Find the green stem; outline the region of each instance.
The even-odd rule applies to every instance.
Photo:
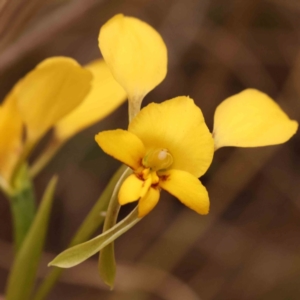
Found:
[[[14,239],[16,253],[19,250],[35,216],[36,207],[35,204],[35,197],[31,180],[28,174],[27,166],[23,164],[16,176],[15,184],[15,188],[13,192],[9,194],[11,211],[12,215],[13,224],[14,232]]]
[[[114,188],[120,177],[124,172],[127,166],[121,166],[114,175],[105,189],[93,207],[88,215],[85,219],[69,245],[69,247],[79,244],[88,240],[99,227],[103,223],[105,216],[100,213],[106,211]],[[42,300],[46,297],[53,287],[61,275],[64,269],[58,268],[53,268],[38,289],[33,299],[34,300]]]
[[[35,178],[41,171],[51,160],[64,144],[66,142],[60,140],[54,136],[52,138],[43,152],[37,159],[30,168],[29,172],[32,178]]]
[[[27,170],[27,163],[26,161],[28,157],[34,148],[36,144],[36,142],[27,142],[25,145],[21,155],[20,156],[13,170],[11,178],[12,187],[15,189],[17,188],[17,185],[19,181],[20,173],[21,175],[24,171],[24,165],[26,165],[26,177],[29,178],[29,173]]]

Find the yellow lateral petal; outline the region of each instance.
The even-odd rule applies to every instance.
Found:
[[[183,170],[193,174],[198,177],[205,173],[212,161],[214,150],[214,144],[212,136],[205,123],[201,110],[194,104],[193,100],[185,96],[181,96],[164,102],[160,104],[152,103],[141,110],[141,111],[133,120],[130,124],[128,130],[133,133],[141,139],[147,150],[147,154],[150,150],[157,149],[167,149],[174,159],[171,168]]]
[[[93,76],[92,87],[90,91],[80,105],[56,124],[55,129],[55,135],[60,140],[65,140],[82,130],[106,117],[106,116],[112,112],[126,100],[127,95],[123,88],[119,85],[113,77],[109,69],[104,61],[101,59],[93,62],[86,66],[85,68],[91,72]]]
[[[144,181],[137,178],[136,174],[132,174],[125,180],[121,187],[119,191],[118,197],[120,205],[122,205],[133,202],[139,200],[140,196],[144,183]]]
[[[11,175],[14,167],[21,153],[22,147],[21,138],[22,140],[22,121],[17,109],[16,99],[13,93],[14,92],[10,92],[0,107],[0,176],[4,178],[7,181],[9,181]]]
[[[87,94],[90,88],[90,83],[92,79],[92,75],[89,71],[84,69],[73,59],[65,57],[55,57],[44,60],[35,69],[30,72],[18,83],[14,89],[18,101],[18,105],[22,118],[27,126],[28,140],[34,142],[39,138],[57,122],[79,105]]]
[[[141,102],[144,96],[156,86],[165,78],[167,70],[167,49],[159,33],[146,23],[138,19],[131,17],[126,17],[119,13],[102,26],[99,36],[99,48],[114,77],[122,86],[127,92],[129,99],[133,101]]]
[[[138,137],[131,133],[124,130],[118,129],[116,130],[104,131],[99,133],[95,136],[95,140],[105,153],[106,153],[118,160],[135,170],[140,167],[142,159],[145,153],[145,148],[142,142]]]
[[[208,194],[206,189],[196,177],[187,172],[178,170],[171,170],[168,171],[166,180],[160,181],[160,186],[171,194],[177,198],[185,205],[198,213],[203,215],[208,214],[209,210],[209,199]]]
[[[138,207],[138,215],[140,218],[143,217],[149,213],[155,207],[158,202],[160,195],[160,193],[158,189],[154,188],[151,187],[148,191],[146,195],[139,200]]]
[[[297,130],[298,126],[297,122],[289,119],[287,115],[283,111],[269,96],[255,89],[246,89],[240,93],[232,96],[225,100],[217,107],[214,118],[214,129],[215,149],[226,146],[253,147],[272,145],[284,143],[294,135]]]

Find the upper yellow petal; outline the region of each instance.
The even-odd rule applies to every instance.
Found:
[[[127,165],[133,169],[139,168],[142,160],[145,154],[145,148],[142,142],[138,137],[131,133],[124,130],[118,129],[116,130],[105,131],[98,133],[95,137],[95,139],[104,152],[108,154]]]
[[[208,194],[206,189],[196,177],[187,172],[178,170],[170,170],[167,174],[166,179],[160,181],[160,186],[171,194],[177,198],[185,205],[198,213],[203,215],[208,214],[209,210],[209,199]]]
[[[28,140],[34,142],[39,138],[57,122],[79,105],[87,94],[90,88],[90,83],[92,79],[92,75],[89,71],[84,69],[73,59],[64,57],[55,57],[44,60],[35,69],[30,72],[15,86],[14,91],[18,101],[18,105],[21,116],[27,127]]]
[[[230,97],[225,100],[217,107],[214,118],[214,129],[213,133],[215,142],[215,149],[226,146],[251,147],[264,146],[284,143],[294,135],[298,127],[298,123],[290,119],[276,103],[267,95],[255,89],[247,89],[238,94]]]
[[[105,62],[101,59],[93,62],[86,66],[85,68],[91,72],[93,76],[92,87],[90,91],[80,105],[56,124],[55,129],[55,134],[58,139],[65,140],[82,130],[104,118],[113,111],[126,100],[127,96],[123,88],[115,80]]]
[[[135,174],[131,174],[123,183],[119,191],[118,198],[120,206],[121,205],[122,205],[139,200],[140,196],[144,183],[144,181],[139,179]]]
[[[22,148],[22,122],[21,118],[17,109],[17,105],[15,96],[13,92],[10,92],[0,107],[0,176],[4,178],[7,181],[9,181],[11,175],[14,167],[20,155]]]
[[[138,215],[140,218],[143,217],[149,213],[155,207],[158,202],[160,196],[160,192],[159,189],[151,187],[150,187],[148,191],[145,195],[145,196],[140,199],[138,205]]]
[[[159,33],[146,23],[138,19],[131,17],[126,17],[119,13],[102,26],[99,36],[99,45],[101,52],[113,75],[126,91],[130,100],[133,101],[141,102],[144,96],[156,86],[165,78],[167,70],[167,49]]]
[[[212,136],[205,123],[201,110],[194,104],[193,100],[185,96],[181,96],[164,102],[160,104],[152,103],[144,108],[140,112],[129,125],[129,131],[133,133],[141,139],[146,148],[146,152],[157,149],[167,149],[173,158],[172,169],[178,169],[186,171],[198,177],[205,173],[212,161],[214,150],[214,144]]]

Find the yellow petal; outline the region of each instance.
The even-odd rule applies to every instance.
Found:
[[[86,97],[78,107],[56,124],[55,129],[55,135],[60,140],[65,140],[82,130],[106,117],[106,116],[112,112],[126,100],[127,96],[124,90],[115,80],[106,64],[103,60],[96,60],[85,67],[93,74],[92,88]]]
[[[119,13],[102,26],[99,36],[99,46],[103,56],[111,71],[114,77],[126,91],[130,100],[140,103],[145,95],[161,82],[165,78],[167,70],[167,49],[159,33],[146,23],[138,19],[131,17],[126,17]]]
[[[140,196],[144,183],[144,181],[137,178],[136,174],[132,174],[124,181],[120,189],[118,196],[119,201],[120,205],[122,205],[133,202],[139,200]]]
[[[160,186],[171,194],[177,198],[185,205],[198,213],[203,215],[208,214],[209,210],[209,199],[208,194],[206,189],[196,177],[187,172],[178,170],[169,170],[165,180],[160,181]]]
[[[145,153],[145,148],[142,142],[138,137],[131,133],[124,130],[119,129],[115,130],[105,131],[98,133],[95,137],[96,141],[103,151],[116,159],[122,162],[133,169],[137,169],[141,164],[142,159]]]
[[[141,110],[141,111],[133,120],[130,124],[128,130],[133,133],[141,139],[146,148],[146,152],[157,149],[167,149],[173,158],[173,163],[170,168],[184,170],[198,177],[205,173],[212,161],[214,150],[214,144],[212,136],[205,123],[201,110],[194,104],[193,100],[185,96],[181,96],[164,102],[160,104],[152,103]]]
[[[90,84],[92,77],[91,73],[87,70],[83,69],[76,61],[70,58],[62,57],[56,57],[43,60],[34,70],[30,72],[18,83],[14,89],[18,102],[20,113],[27,127],[28,140],[34,142],[39,138],[57,122],[79,105],[87,94],[90,88]]]
[[[284,143],[292,137],[297,130],[298,126],[297,122],[289,119],[287,115],[283,111],[269,96],[255,89],[247,89],[238,94],[230,97],[225,100],[217,107],[214,118],[214,129],[215,149],[226,146],[253,147],[272,145]]]
[[[160,195],[160,193],[158,189],[154,188],[151,187],[148,191],[145,196],[140,199],[138,205],[138,215],[140,218],[143,217],[149,213],[155,207],[158,202]]]
[[[9,181],[11,175],[14,167],[21,153],[22,147],[21,138],[22,140],[22,122],[19,114],[17,108],[16,99],[12,91],[6,98],[3,103],[0,107],[0,176],[4,178],[7,181]]]

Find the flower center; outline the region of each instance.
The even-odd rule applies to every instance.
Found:
[[[163,170],[168,168],[172,165],[173,161],[173,157],[172,156],[168,151],[167,149],[155,149],[150,151],[149,151],[145,157],[143,159],[143,164],[146,168],[150,168],[152,171],[156,171]]]

